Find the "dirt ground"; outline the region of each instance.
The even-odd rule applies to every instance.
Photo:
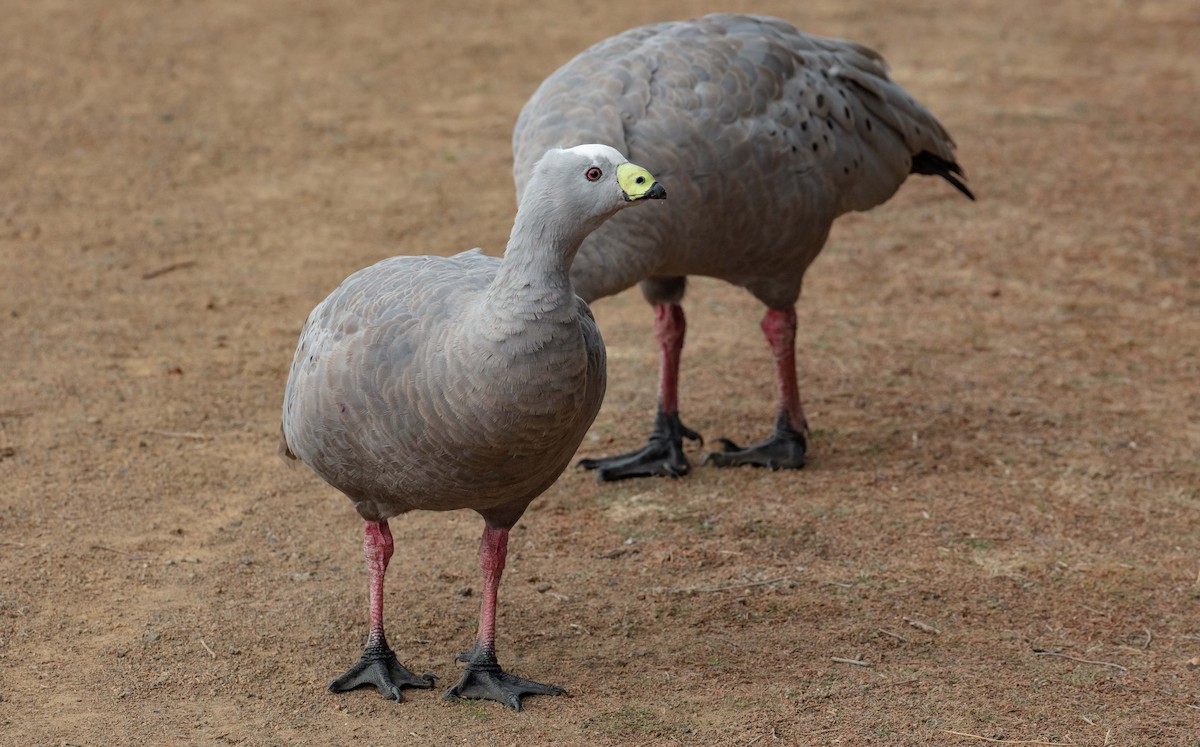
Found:
[[[5,4],[0,40],[0,745],[564,744],[575,745],[976,745],[987,744],[1200,745],[1200,7],[1189,0],[814,2],[543,3],[49,1]],[[498,652],[510,670],[567,687],[571,698],[530,698],[520,714],[489,702],[442,702],[477,620],[477,515],[417,514],[392,522],[397,544],[385,602],[390,638],[404,660],[441,681],[396,705],[367,690],[334,697],[324,685],[359,655],[368,617],[360,522],[348,502],[305,470],[287,470],[275,457],[281,396],[298,331],[307,313],[345,274],[391,254],[502,249],[514,209],[509,135],[518,110],[542,78],[586,45],[634,25],[722,9],[777,14],[814,33],[854,38],[882,51],[907,89],[930,106],[955,136],[979,202],[971,204],[938,179],[912,179],[887,206],[840,220],[799,305],[802,391],[813,428],[810,466],[798,473],[698,468],[688,478],[601,485],[570,469],[516,528],[501,597]],[[775,411],[769,352],[756,327],[762,310],[747,293],[702,279],[691,289],[682,396],[683,419],[709,437],[758,440]],[[609,346],[609,397],[581,453],[601,454],[642,441],[653,413],[657,361],[649,311],[635,290],[594,306]]]

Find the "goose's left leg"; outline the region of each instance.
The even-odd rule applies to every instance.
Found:
[[[701,436],[681,422],[678,410],[678,388],[680,360],[686,332],[686,319],[682,306],[677,303],[656,303],[654,329],[660,348],[660,377],[658,403],[654,425],[646,446],[631,452],[608,457],[581,459],[577,465],[590,470],[597,470],[597,481],[604,482],[638,477],[657,476],[681,477],[690,471],[690,465],[684,453],[683,442],[685,438],[703,443]]]
[[[495,656],[495,620],[498,589],[505,564],[509,531],[508,527],[494,527],[488,524],[484,530],[479,549],[479,561],[483,576],[482,601],[477,638],[471,650],[457,656],[456,660],[465,662],[466,666],[461,679],[444,693],[444,698],[451,701],[460,698],[493,700],[520,711],[522,697],[529,694],[561,695],[566,692],[563,688],[524,679],[503,671]]]
[[[761,327],[772,349],[775,360],[780,404],[774,432],[766,441],[743,448],[726,438],[717,439],[725,450],[708,454],[704,462],[720,467],[746,465],[762,466],[772,469],[799,469],[805,465],[807,424],[799,399],[795,361],[796,314],[794,306],[786,309],[769,309],[761,322]]]

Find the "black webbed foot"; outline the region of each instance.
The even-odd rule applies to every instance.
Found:
[[[764,467],[774,470],[783,469],[799,469],[804,467],[807,444],[805,434],[793,428],[786,414],[781,412],[773,434],[763,442],[744,448],[726,438],[718,438],[724,451],[708,453],[703,463],[721,467],[748,465]]]
[[[699,434],[682,424],[677,413],[668,414],[659,409],[656,415],[654,428],[645,447],[635,451],[615,456],[580,460],[577,465],[589,470],[597,470],[596,482],[606,482],[638,477],[659,476],[680,477],[689,473],[690,465],[683,451],[683,438],[696,441],[703,445],[703,439]]]
[[[407,687],[430,688],[435,684],[435,676],[429,672],[418,676],[402,665],[388,645],[385,636],[370,637],[362,657],[351,668],[330,683],[327,689],[331,692],[347,692],[356,688],[370,685],[375,687],[383,697],[402,702],[401,688]]]
[[[481,648],[477,642],[471,651],[456,656],[456,660],[466,662],[466,667],[459,681],[445,692],[443,697],[448,700],[463,698],[492,700],[517,710],[521,710],[521,698],[526,695],[563,695],[567,692],[560,687],[524,679],[503,671],[499,665],[492,650]]]

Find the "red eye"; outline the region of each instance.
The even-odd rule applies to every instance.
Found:
[[[602,173],[600,169],[596,167],[592,167],[587,170],[586,174],[586,178],[590,181],[596,181],[600,179],[602,175]]]

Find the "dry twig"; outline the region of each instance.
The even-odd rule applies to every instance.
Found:
[[[1116,663],[1085,659],[1057,652],[1039,649],[1034,649],[1033,652],[1037,655],[1053,656],[1067,659],[1081,663],[1112,668],[1120,670],[1123,675],[1128,672],[1127,668],[1121,665]]]
[[[777,578],[762,581],[731,584],[712,587],[678,587],[674,588],[658,589],[660,592],[671,594],[694,593],[715,593],[730,590],[747,588],[770,585],[790,580],[792,576],[785,576]]]
[[[836,657],[831,657],[831,660],[837,663],[842,663],[865,667],[871,667],[872,665],[868,662],[856,659],[843,658],[834,656]]]
[[[928,633],[935,635],[940,635],[941,631],[934,627],[926,623],[908,617],[904,617],[903,620],[911,626]]]
[[[156,435],[171,438],[189,439],[206,441],[212,439],[211,435],[195,432],[182,432],[158,430],[149,430],[145,432],[150,435]]]
[[[207,651],[211,658],[216,659],[216,654],[203,639],[199,639],[204,649]]]
[[[1023,745],[1038,745],[1060,747],[1076,747],[1075,742],[1056,742],[1037,740],[1011,740],[991,738],[979,735],[948,730],[943,730],[944,733],[987,742],[1000,744]]]
[[[911,678],[903,680],[881,684],[880,687],[894,687],[914,683],[919,681],[919,678]]]
[[[629,553],[636,553],[640,552],[635,548],[623,547],[598,554],[596,557],[602,559],[614,559]]]
[[[117,549],[100,544],[94,543],[89,547],[94,550],[99,550],[109,552],[116,554],[124,554],[123,552]]]
[[[910,643],[909,639],[908,639],[901,635],[884,629],[877,629],[877,632],[895,639],[903,643]]]
[[[147,280],[152,279],[176,270],[188,268],[193,266],[197,263],[193,260],[184,260],[175,262],[150,271],[144,272],[141,276],[143,280]]]

